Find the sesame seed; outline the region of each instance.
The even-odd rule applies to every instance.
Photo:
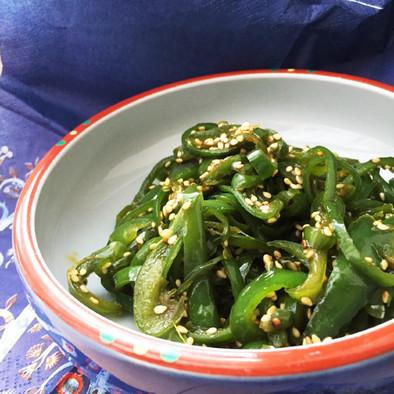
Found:
[[[149,248],[150,250],[154,250],[157,246],[157,245],[158,244],[154,243],[150,245]]]
[[[307,311],[307,318],[310,319],[312,314],[312,312],[311,308],[308,308]]]
[[[365,261],[369,263],[372,263],[373,261],[372,257],[365,257]]]
[[[279,219],[275,217],[271,217],[273,218],[269,218],[267,221],[267,223],[274,223]]]
[[[168,308],[167,306],[163,305],[158,305],[156,306],[155,306],[153,310],[155,314],[159,315],[164,313]]]
[[[380,158],[376,157],[376,158],[371,159],[371,162],[375,164],[379,163],[380,162]]]
[[[171,213],[168,218],[170,221],[174,220],[174,219],[176,215],[175,213]],[[152,227],[154,227],[153,225]]]
[[[236,138],[237,141],[239,142],[243,142],[244,140],[244,136],[242,135],[238,135]]]
[[[254,203],[258,201],[258,198],[254,195],[252,194],[250,198],[253,203],[254,201]]]
[[[176,234],[174,235],[167,239],[169,240],[166,242],[170,245],[176,244],[174,243],[177,241],[178,237]]]
[[[317,222],[320,222],[322,218],[320,218],[322,217],[318,214],[314,216],[314,220]]]
[[[290,186],[292,189],[302,189],[303,186],[300,184],[295,184],[291,183]]]
[[[85,285],[81,285],[80,288],[80,290],[84,293],[89,293],[89,291]]]
[[[181,334],[186,334],[190,331],[187,328],[181,325],[177,325],[176,328],[177,332]]]
[[[311,259],[314,255],[315,253],[313,249],[306,249],[305,251],[304,249],[305,256],[307,259]]]
[[[228,244],[228,240],[226,240],[223,242],[223,246],[226,247],[228,247],[229,243]]]
[[[140,236],[139,235],[136,239],[136,242],[141,245],[144,244],[144,239]]]
[[[296,177],[296,181],[300,184],[303,184],[303,180],[301,176],[297,175]]]
[[[280,252],[277,250],[276,249],[273,253],[275,257],[275,258],[279,260],[282,256]]]
[[[302,344],[304,345],[308,345],[312,344],[312,341],[310,337],[308,336],[307,336],[303,338],[303,340]]]
[[[245,198],[244,200],[246,204],[250,205],[251,206],[255,205],[254,204],[253,201],[249,198]]]
[[[177,287],[180,287],[181,285],[181,280],[180,279],[176,279],[175,283]]]
[[[291,172],[293,169],[293,167],[291,166],[287,166],[285,170],[287,172]]]
[[[282,264],[277,261],[275,261],[275,264],[276,268],[280,269],[284,269],[283,268]]]
[[[199,126],[198,129],[200,131],[202,131],[206,129],[206,127],[204,126]]]
[[[301,335],[300,331],[295,327],[292,327],[291,331],[294,338],[299,338]]]
[[[194,343],[194,338],[192,337],[188,337],[186,340],[186,344],[191,345],[195,344]]]
[[[98,303],[99,305],[99,300],[93,297],[90,297],[89,300],[93,303],[97,305]]]
[[[336,188],[339,189],[341,189],[345,187],[346,185],[343,183],[338,183],[337,185],[336,183]]]
[[[329,237],[330,237],[334,234],[333,233],[328,227],[324,227],[323,230],[324,235],[325,235]]]
[[[263,193],[264,197],[268,198],[272,198],[272,194],[268,192],[264,191]]]
[[[313,219],[318,215],[320,215],[320,211],[314,211],[313,213],[312,211],[311,218]]]
[[[323,342],[328,342],[333,340],[334,339],[330,336],[325,337],[322,341]]]
[[[84,276],[87,272],[88,271],[84,268],[81,268],[79,271],[79,275],[82,276]]]
[[[387,260],[385,259],[383,259],[380,264],[380,268],[384,271],[386,271],[387,270],[389,265]]]
[[[222,270],[217,270],[216,273],[217,276],[222,279],[226,279],[227,277],[226,273]]]
[[[382,223],[378,223],[376,227],[380,230],[385,231],[385,230],[389,230],[390,228],[389,226]]]
[[[310,306],[314,305],[313,304],[313,302],[311,298],[309,297],[303,296],[305,297],[301,297],[300,302],[305,305]]]
[[[385,290],[382,295],[382,299],[383,303],[387,304],[389,300],[389,292],[386,290]]]
[[[223,142],[218,142],[217,146],[219,150],[220,148],[221,150],[225,147],[224,146]]]
[[[282,136],[279,134],[277,133],[272,136],[275,140],[277,140],[278,141],[282,139]]]
[[[320,343],[321,341],[321,340],[316,334],[312,334],[311,339],[313,344],[314,343]]]
[[[383,201],[385,201],[385,193],[381,192],[379,194],[380,199]]]
[[[165,164],[165,166],[166,168],[170,166],[171,165],[171,161],[167,161]]]
[[[206,334],[211,335],[212,335],[216,334],[217,330],[217,328],[216,327],[212,327],[206,330]]]
[[[238,144],[238,140],[234,138],[230,140],[230,145],[234,146]]]
[[[274,150],[276,150],[278,148],[278,144],[276,141],[275,143],[273,143],[269,146]]]
[[[182,209],[186,211],[187,210],[191,207],[192,203],[192,200],[187,200],[184,204],[183,202]]]

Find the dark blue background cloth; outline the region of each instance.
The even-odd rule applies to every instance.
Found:
[[[17,198],[27,178],[38,161],[63,135],[91,116],[111,105],[140,92],[172,82],[208,74],[240,70],[290,68],[323,70],[356,75],[394,85],[394,1],[382,0],[102,0],[0,0],[0,58],[3,66],[0,81],[0,309],[9,311],[20,324],[20,339],[11,345],[4,340],[7,329],[0,330],[0,392],[12,393],[59,392],[61,384],[74,384],[79,379],[75,392],[107,392],[98,382],[82,379],[57,346],[45,334],[30,310],[16,271],[11,239],[12,223]],[[0,328],[5,322],[0,318]]]
[[[394,84],[394,2],[387,0],[216,0],[150,0],[67,0],[12,0],[0,0],[0,31],[1,41],[0,54],[4,67],[0,88],[32,108],[38,113],[67,130],[106,107],[139,92],[171,82],[201,75],[229,71],[265,68],[291,68],[314,69],[347,73]]]

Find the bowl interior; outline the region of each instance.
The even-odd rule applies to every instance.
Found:
[[[55,159],[44,176],[37,200],[34,221],[37,246],[50,271],[61,285],[67,288],[66,273],[72,262],[85,256],[105,245],[108,236],[112,230],[117,212],[132,199],[144,177],[158,160],[170,154],[175,146],[180,145],[180,136],[185,129],[199,122],[225,120],[236,123],[248,122],[275,129],[282,134],[286,141],[297,146],[325,145],[339,154],[366,160],[378,155],[387,156],[392,155],[394,144],[394,94],[376,87],[349,80],[318,75],[258,74],[218,77],[176,86],[122,106],[106,116],[94,122],[81,135],[76,137]],[[132,319],[128,316],[118,319],[122,325],[133,327]],[[100,286],[90,282],[93,290],[100,292]]]

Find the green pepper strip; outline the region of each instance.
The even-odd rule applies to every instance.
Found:
[[[319,338],[323,339],[327,337],[335,337],[339,331],[347,322],[351,321],[356,314],[366,303],[369,295],[374,286],[370,281],[362,276],[350,266],[342,254],[337,257],[337,261],[327,283],[326,289],[322,297],[315,307],[311,317],[304,331],[304,335],[310,336],[315,333]]]
[[[215,344],[232,342],[234,339],[234,337],[229,326],[224,328],[219,328],[215,334],[207,334],[205,330],[201,330],[189,331],[188,336],[192,337],[196,343],[205,344]]]
[[[190,128],[185,131],[182,136],[182,144],[185,150],[197,156],[208,157],[221,157],[230,155],[234,153],[239,149],[237,146],[226,149],[225,148],[221,149],[210,150],[208,146],[203,145],[195,143],[196,139],[197,139],[203,142],[208,138],[214,139],[218,137],[222,134],[222,130],[218,126],[218,124],[212,123],[200,123]],[[198,129],[203,126],[206,130],[199,131]]]
[[[274,241],[271,241],[267,243],[267,245],[276,248],[283,250],[287,252],[291,255],[293,256],[299,261],[306,267],[309,268],[310,266],[310,262],[305,255],[304,250],[304,248],[298,243],[293,242],[285,240],[278,240]]]
[[[109,238],[109,242],[117,241],[122,243],[125,245],[129,245],[137,236],[138,230],[148,226],[152,221],[152,216],[153,215],[149,214],[142,217],[135,218],[120,225],[113,231]]]
[[[223,260],[223,265],[228,278],[230,282],[231,287],[234,298],[234,300],[236,300],[244,287],[245,283],[240,271],[240,269],[238,263],[235,259],[229,258]]]
[[[149,335],[160,337],[166,337],[175,325],[179,322],[183,315],[185,310],[184,301],[184,296],[174,298],[172,292],[166,290],[167,280],[163,278],[162,273],[166,258],[171,250],[172,246],[160,241],[148,256],[138,275],[134,290],[134,318],[136,326],[143,332]],[[159,305],[164,305],[167,309],[162,313],[155,313],[154,308]]]
[[[273,199],[270,203],[270,207],[267,212],[263,212],[258,208],[255,205],[251,206],[245,202],[245,196],[239,191],[235,190],[231,187],[224,185],[219,185],[219,188],[223,191],[232,193],[236,198],[240,205],[250,214],[263,220],[267,220],[279,214],[284,205],[283,201],[278,198]]]
[[[247,154],[247,158],[261,179],[263,181],[268,178],[272,177],[274,173],[278,167],[276,160],[272,159],[258,147]]]
[[[332,219],[332,225],[335,231],[341,249],[349,263],[360,272],[365,275],[379,285],[385,287],[389,287],[394,286],[394,276],[381,270],[378,266],[364,259],[355,245],[346,228],[341,215],[339,214],[337,206],[328,200],[325,204],[326,209]],[[373,220],[371,217],[371,227]]]
[[[325,278],[327,261],[327,250],[315,250],[310,262],[310,268],[306,280],[301,284],[293,288],[287,290],[287,293],[292,297],[296,299],[301,301],[303,297],[308,297],[315,303],[322,291]]]
[[[234,163],[242,161],[242,156],[238,154],[239,155],[229,156],[223,159],[217,163],[212,162],[208,168],[206,172],[199,176],[201,180],[202,180],[203,184],[210,185],[215,185],[221,183],[224,177],[234,172],[233,165]]]
[[[256,186],[262,183],[261,179],[259,175],[250,175],[246,174],[236,173],[233,177],[231,182],[231,186],[236,190],[241,191]]]
[[[144,180],[139,190],[135,196],[132,203],[132,207],[139,205],[144,197],[149,191],[150,186],[157,180],[163,181],[167,175],[168,169],[165,165],[169,162],[175,162],[175,156],[170,156],[161,160],[156,164],[148,175]]]
[[[370,174],[372,173],[374,169],[382,167],[383,168],[387,166],[392,171],[393,171],[394,165],[394,157],[381,157],[383,158],[372,159],[364,163],[359,164],[356,168],[356,169],[360,176],[362,176],[366,174]]]
[[[119,313],[122,311],[122,307],[116,302],[110,302],[98,297],[89,291],[85,286],[86,280],[92,272],[94,272],[98,265],[102,265],[107,262],[112,263],[122,258],[124,254],[128,251],[127,247],[123,244],[119,242],[111,242],[108,245],[73,265],[67,272],[68,287],[71,294],[81,302],[98,313],[105,315]]]
[[[187,188],[182,195],[182,199],[183,204],[191,204],[184,212],[184,273],[186,277],[195,267],[203,265],[207,259],[206,244],[203,214],[203,200],[202,193],[197,189],[196,184]],[[210,281],[208,275],[202,275],[193,284],[190,290],[188,316],[193,327],[203,327],[208,328],[219,324],[219,317],[214,300],[213,289]]]
[[[255,316],[254,312],[261,301],[267,294],[282,288],[292,288],[304,282],[306,278],[306,274],[300,271],[280,270],[275,270],[262,274],[245,286],[232,307],[230,315],[230,324],[231,330],[236,339],[245,344],[252,341],[258,340],[265,337],[265,333],[252,321]]]
[[[121,291],[123,287],[129,284],[134,284],[137,278],[139,272],[141,268],[141,266],[130,266],[125,268],[124,268],[116,272],[114,276],[114,280],[115,290],[117,291]]]

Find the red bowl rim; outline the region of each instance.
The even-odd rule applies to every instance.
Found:
[[[354,335],[319,344],[269,350],[246,350],[193,347],[147,336],[141,333],[129,330],[97,314],[84,306],[71,296],[50,273],[43,260],[37,246],[33,232],[34,227],[32,210],[43,176],[54,160],[74,139],[97,122],[118,109],[147,97],[196,82],[256,74],[309,75],[317,78],[324,77],[339,79],[372,86],[394,94],[394,86],[355,76],[314,70],[276,69],[274,70],[250,70],[208,75],[185,80],[165,85],[134,96],[118,103],[100,112],[71,131],[47,153],[30,176],[17,203],[13,232],[14,247],[21,275],[43,304],[68,325],[97,344],[106,347],[111,351],[136,360],[182,372],[227,376],[258,377],[270,377],[282,375],[303,374],[342,366],[367,360],[394,350],[394,321],[390,321],[379,326]],[[62,302],[52,302],[60,297]],[[78,319],[83,314],[84,320]]]

